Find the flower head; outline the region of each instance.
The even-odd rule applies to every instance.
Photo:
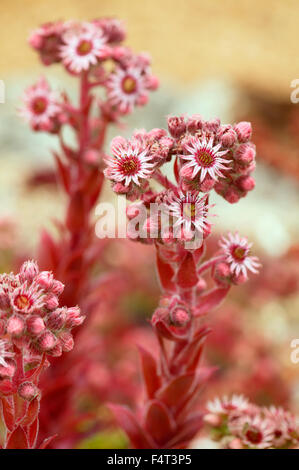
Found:
[[[135,183],[139,187],[141,183],[141,180],[145,180],[149,178],[153,171],[154,165],[151,161],[152,159],[148,152],[148,149],[144,147],[141,143],[136,140],[127,141],[124,139],[116,138],[112,140],[111,148],[112,156],[106,161],[107,165],[105,173],[108,178],[117,183],[123,183],[127,188],[131,183]]]
[[[241,439],[242,444],[250,448],[256,448],[260,449],[272,447],[273,435],[273,429],[272,425],[270,421],[264,418],[259,415],[249,416],[251,415],[245,415],[238,420],[234,420],[232,427],[233,433],[237,435]]]
[[[247,279],[247,270],[248,270],[254,273],[258,273],[258,268],[260,267],[260,263],[258,262],[258,258],[254,256],[250,256],[250,251],[252,244],[248,242],[247,238],[241,238],[237,232],[234,236],[229,232],[228,238],[222,237],[219,243],[225,255],[226,262],[230,265],[231,272],[237,276],[241,274]]]
[[[249,405],[248,399],[241,395],[237,395],[233,394],[230,398],[226,396],[222,397],[221,399],[217,397],[214,400],[207,403],[207,409],[210,413],[215,414],[226,415],[232,412],[238,411],[243,412],[248,409]]]
[[[56,93],[52,91],[47,81],[42,77],[37,83],[27,89],[24,94],[23,97],[24,106],[19,111],[21,116],[31,125],[34,130],[52,130],[55,124],[55,119],[60,112],[61,108],[58,102]]]
[[[209,206],[207,204],[207,196],[202,196],[198,193],[187,192],[187,193],[180,192],[178,197],[175,196],[173,200],[167,208],[169,212],[176,220],[173,227],[181,226],[188,232],[195,229],[199,232],[203,233],[207,225],[207,219]]]
[[[205,134],[202,137],[194,136],[188,139],[182,144],[183,148],[186,153],[181,155],[181,157],[189,162],[185,165],[185,168],[192,168],[192,178],[195,178],[196,175],[200,174],[200,181],[202,182],[207,174],[216,181],[219,177],[223,177],[222,170],[227,170],[227,165],[230,161],[221,157],[227,153],[227,150],[220,150],[221,144],[214,145],[214,140],[211,136],[208,140]]]
[[[60,55],[65,66],[72,72],[76,74],[80,73],[89,69],[91,65],[96,65],[99,59],[105,58],[107,50],[106,40],[101,29],[90,23],[78,23],[70,26],[63,35],[63,40],[64,44],[60,47]]]
[[[115,106],[123,114],[131,113],[135,105],[142,105],[146,104],[148,97],[147,90],[150,89],[149,82],[149,72],[142,67],[135,64],[124,69],[119,66],[110,76],[107,82],[107,91],[108,99],[112,106]]]

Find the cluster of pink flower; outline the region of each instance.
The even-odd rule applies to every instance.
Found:
[[[108,121],[115,122],[119,116],[132,112],[134,107],[146,104],[148,100],[148,91],[158,88],[158,79],[151,74],[149,57],[145,54],[135,54],[127,47],[120,44],[127,37],[123,26],[118,20],[106,18],[89,22],[77,22],[73,21],[52,23],[45,24],[32,33],[29,40],[31,46],[39,52],[42,62],[46,65],[61,62],[70,74],[79,76],[89,73],[91,79],[89,87],[101,86],[105,88],[107,96],[106,101],[98,101],[98,105],[102,113]],[[37,83],[27,89],[24,95],[24,106],[20,111],[24,118],[29,122],[33,129],[57,133],[62,125],[69,120],[72,109],[66,98],[60,99],[58,95],[53,92],[45,79],[41,78]],[[113,67],[108,68],[108,62],[113,63]]]
[[[236,161],[244,149],[254,157],[254,146],[250,143],[251,127],[249,123],[239,123],[234,126],[223,126],[218,119],[206,122],[196,115],[188,119],[181,117],[169,117],[168,122],[169,136],[164,129],[154,129],[150,132],[136,131],[130,141],[116,136],[111,145],[111,156],[106,159],[107,166],[105,173],[117,194],[123,194],[133,202],[127,209],[128,225],[128,235],[131,239],[155,244],[157,255],[157,266],[162,292],[159,305],[151,319],[159,347],[159,358],[141,349],[142,369],[148,402],[135,415],[122,407],[112,406],[120,425],[126,430],[134,446],[157,448],[185,447],[202,426],[202,415],[191,411],[203,384],[211,376],[212,368],[199,368],[203,348],[209,329],[202,325],[202,317],[220,304],[227,294],[232,284],[241,284],[247,280],[249,271],[258,273],[259,261],[250,253],[251,245],[237,234],[221,238],[219,252],[203,263],[205,252],[205,240],[211,232],[211,225],[208,221],[209,208],[209,192],[213,189],[220,192],[231,203],[238,199],[227,196],[237,191],[236,184],[242,171],[252,171],[253,166],[244,161],[244,167]],[[174,156],[174,184],[160,171],[163,164],[171,161]],[[156,191],[149,186],[151,178],[163,187],[163,191]],[[254,187],[253,183],[244,190],[238,187],[238,196],[243,196]],[[209,271],[215,286],[211,288],[205,277]],[[167,214],[168,223],[166,228],[163,218]],[[227,185],[227,189],[219,191],[220,185]]]
[[[37,264],[33,261],[27,261],[22,265],[19,273],[15,275],[13,273],[0,275],[0,349],[0,394],[5,424],[7,429],[5,442],[2,447],[13,448],[18,443],[22,448],[35,447],[38,431],[38,417],[40,394],[38,387],[38,381],[40,373],[47,365],[46,356],[56,357],[61,355],[63,351],[68,352],[73,348],[74,342],[71,332],[72,328],[80,325],[84,319],[78,307],[68,308],[59,308],[59,297],[64,288],[63,284],[55,279],[50,271],[40,271]],[[14,403],[20,399],[24,400],[17,407]]]
[[[114,190],[118,193],[124,193],[132,199],[136,198],[148,188],[148,180],[159,168],[162,164],[170,160],[173,155],[179,156],[175,166],[176,178],[181,180],[181,190],[207,193],[213,189],[231,203],[236,202],[254,188],[255,184],[254,180],[250,175],[255,167],[255,146],[250,140],[252,131],[250,122],[240,122],[233,126],[229,125],[221,125],[219,119],[204,121],[198,114],[187,119],[183,117],[168,117],[169,136],[164,129],[154,129],[148,133],[141,131],[135,133],[131,141],[127,141],[120,137],[115,138],[111,146],[113,157],[109,160],[106,175],[114,184]],[[195,203],[199,202],[196,198]]]
[[[207,404],[207,413],[204,419],[207,424],[212,428],[212,437],[220,442],[221,446],[225,448],[240,449],[248,448],[251,449],[267,449],[272,448],[277,449],[298,448],[299,442],[299,429],[294,416],[282,408],[270,407],[259,407],[249,402],[246,398],[241,395],[233,395],[230,399],[226,396],[221,399],[217,398]]]
[[[14,344],[19,348],[24,348],[36,357],[44,353],[51,356],[60,356],[63,351],[70,351],[73,347],[73,339],[70,332],[73,327],[78,326],[83,322],[84,317],[80,315],[80,307],[66,308],[59,308],[59,296],[63,291],[64,287],[62,283],[54,279],[52,273],[47,271],[40,272],[36,263],[31,260],[23,264],[18,274],[1,274],[0,279],[0,333],[9,335],[11,348]],[[0,374],[5,375],[5,367]]]

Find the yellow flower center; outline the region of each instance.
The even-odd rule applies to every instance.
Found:
[[[82,40],[78,46],[77,49],[78,54],[81,55],[87,55],[92,49],[92,45],[91,41],[86,40]]]
[[[136,88],[136,81],[133,77],[129,76],[128,76],[123,79],[122,84],[123,91],[128,94],[135,92]]]
[[[247,250],[243,248],[238,246],[239,247],[234,248],[233,253],[233,255],[236,259],[241,260],[245,258],[246,251]]]
[[[204,167],[209,167],[212,163],[213,165],[214,160],[213,156],[207,151],[200,151],[197,157],[199,164]]]
[[[122,171],[127,175],[131,175],[136,173],[138,169],[138,162],[136,158],[127,156],[122,162],[121,167]]]
[[[40,98],[36,98],[32,104],[32,108],[35,114],[41,114],[46,110],[47,106],[47,101],[42,97],[38,97]]]
[[[27,296],[23,295],[18,295],[20,296],[17,296],[14,302],[17,308],[21,310],[26,309],[30,304],[29,298]]]

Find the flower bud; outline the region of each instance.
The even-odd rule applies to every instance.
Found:
[[[160,84],[158,77],[152,75],[148,77],[147,76],[146,83],[147,89],[153,91],[157,90]]]
[[[249,144],[240,144],[238,148],[234,155],[235,160],[245,165],[249,165],[250,164],[254,161],[255,157],[255,147]]]
[[[48,310],[53,310],[57,308],[59,304],[59,302],[57,296],[51,292],[45,297],[44,302],[45,300],[45,305]]]
[[[191,133],[193,133],[197,131],[198,130],[202,129],[203,125],[203,121],[202,117],[198,114],[194,114],[188,119],[187,124],[187,130]]]
[[[46,321],[47,325],[48,328],[52,330],[58,330],[62,329],[65,323],[67,315],[67,311],[66,308],[60,308],[50,313]]]
[[[59,296],[61,295],[64,289],[64,284],[61,282],[57,280],[54,280],[51,288],[51,292],[56,295]]]
[[[190,319],[190,313],[185,309],[180,307],[175,309],[170,313],[170,319],[172,324],[177,327],[183,327],[187,325],[189,323]]]
[[[208,192],[212,190],[215,185],[216,181],[211,177],[208,175],[203,179],[205,180],[201,183],[200,188],[202,192]]]
[[[45,325],[43,319],[39,316],[35,315],[31,315],[27,320],[26,322],[27,326],[27,330],[31,335],[36,336],[37,336],[45,329]]]
[[[76,307],[72,307],[67,309],[66,314],[66,320],[65,327],[68,328],[72,328],[81,325],[83,322],[85,317],[79,314],[81,314],[80,308],[78,306]]]
[[[47,352],[47,354],[53,357],[60,357],[62,354],[62,347],[60,343],[57,343],[52,349]]]
[[[171,136],[175,138],[179,138],[181,135],[185,133],[186,129],[186,124],[183,116],[176,117],[174,116],[169,116],[168,119],[168,129]]]
[[[216,268],[216,272],[218,276],[224,278],[230,276],[230,268],[228,264],[223,262],[217,264]]]
[[[218,129],[220,125],[220,119],[218,118],[216,118],[209,121],[205,122],[204,129],[210,132],[217,132]]]
[[[125,194],[129,191],[129,187],[124,185],[121,183],[115,183],[113,186],[113,191],[118,194]]]
[[[68,352],[72,350],[74,346],[74,341],[72,335],[68,332],[63,332],[59,337],[60,343],[64,352]]]
[[[32,261],[28,261],[24,262],[20,269],[20,278],[22,282],[27,281],[30,283],[32,282],[34,278],[38,275],[39,271],[39,269],[37,263],[31,260]]]
[[[252,133],[252,127],[250,122],[243,121],[238,123],[234,126],[234,130],[236,131],[238,138],[239,142],[246,142],[249,140],[250,140]]]
[[[40,350],[45,352],[51,350],[57,343],[57,339],[56,337],[51,331],[47,330],[38,338],[38,346],[40,349]]]
[[[20,397],[24,399],[24,400],[31,401],[36,397],[38,396],[39,392],[39,390],[34,383],[28,381],[21,383],[18,389],[18,393]]]
[[[14,314],[8,319],[7,323],[7,327],[6,329],[8,334],[9,334],[16,337],[20,336],[24,331],[25,329],[25,323],[24,319],[20,316],[16,314]]]
[[[53,275],[51,272],[47,271],[43,271],[39,273],[35,280],[35,281],[39,286],[45,290],[50,290],[52,286],[53,282]]]
[[[229,203],[233,204],[238,202],[240,198],[240,196],[237,190],[231,187],[229,187],[225,193],[224,195],[225,201],[226,199]]]
[[[6,310],[10,308],[10,301],[9,296],[8,294],[4,292],[0,292],[0,309],[5,311]]]
[[[253,190],[255,186],[255,179],[250,176],[240,176],[236,181],[236,185],[242,190],[246,192],[249,191]]]
[[[228,148],[232,147],[236,142],[237,140],[237,136],[236,132],[232,129],[228,129],[221,137],[220,140],[223,147]]]

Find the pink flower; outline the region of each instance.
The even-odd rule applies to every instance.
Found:
[[[9,342],[5,340],[0,340],[0,365],[4,367],[8,367],[8,365],[6,361],[7,358],[12,358],[14,355],[14,353],[13,353],[8,350],[9,346]]]
[[[232,428],[233,434],[237,434],[240,439],[242,444],[250,448],[255,448],[260,449],[272,447],[273,435],[273,428],[270,421],[258,415],[251,416],[247,415],[246,417],[245,415],[236,422],[234,419]]]
[[[266,418],[271,422],[273,429],[273,443],[275,447],[282,447],[287,443],[293,441],[295,436],[297,427],[294,415],[293,416],[282,408],[281,407],[277,408],[274,406],[270,406],[270,408],[266,408],[263,410]]]
[[[89,69],[93,65],[97,65],[99,58],[106,58],[107,50],[106,41],[101,29],[96,27],[90,23],[81,23],[79,24],[71,24],[70,28],[66,30],[63,36],[63,44],[60,49],[60,55],[66,68],[72,72],[78,74]]]
[[[44,292],[39,286],[32,284],[29,288],[26,282],[19,287],[13,290],[13,291],[10,295],[12,308],[17,312],[24,314],[28,314],[40,309],[44,306]]]
[[[234,236],[229,232],[228,238],[222,237],[219,243],[225,255],[225,260],[230,266],[231,272],[237,276],[241,274],[247,279],[247,270],[248,270],[256,274],[260,265],[258,258],[254,256],[250,256],[250,250],[253,243],[248,243],[247,238],[241,238],[237,232]]]
[[[193,168],[192,179],[199,173],[201,182],[204,180],[207,174],[215,180],[219,177],[224,177],[220,170],[227,170],[227,164],[231,161],[221,158],[221,157],[227,153],[227,150],[220,151],[221,144],[213,145],[213,137],[210,137],[208,141],[207,138],[204,134],[202,137],[195,136],[187,139],[182,145],[186,154],[181,155],[182,158],[189,161],[185,166],[185,168]]]
[[[178,197],[174,197],[174,199],[167,208],[169,212],[176,220],[173,227],[182,226],[185,231],[189,232],[192,230],[196,230],[201,233],[203,233],[207,225],[207,219],[209,206],[207,204],[207,196],[202,196],[198,193],[187,192],[186,194],[180,192]]]
[[[125,69],[117,68],[115,72],[111,74],[107,82],[107,90],[108,100],[110,101],[111,105],[117,107],[121,113],[126,114],[132,112],[134,106],[147,104],[147,75],[145,74],[143,69],[137,66],[131,66]]]
[[[37,83],[26,90],[23,97],[24,106],[19,111],[21,116],[31,125],[34,130],[52,130],[55,124],[55,119],[60,112],[61,108],[57,100],[57,96],[55,92],[51,91],[50,87],[47,81],[42,77]]]
[[[133,139],[129,142],[124,139],[114,138],[111,144],[112,157],[106,160],[107,166],[105,173],[107,177],[117,183],[123,183],[126,187],[133,183],[140,187],[141,181],[139,180],[145,180],[149,178],[153,171],[154,165],[151,161],[152,159],[148,152],[148,149],[144,147],[141,143]]]
[[[242,412],[246,411],[248,409],[249,405],[248,399],[241,395],[233,395],[230,398],[226,396],[222,397],[221,399],[217,397],[214,400],[207,403],[207,410],[212,414],[228,415],[229,413],[237,411]]]

